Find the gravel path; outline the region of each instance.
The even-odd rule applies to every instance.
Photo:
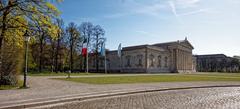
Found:
[[[140,91],[144,90],[159,89],[174,88],[185,87],[191,87],[219,85],[240,85],[240,82],[176,82],[154,83],[150,83],[128,84],[116,84],[98,85],[94,85],[81,83],[77,83],[68,81],[63,81],[50,79],[48,79],[53,77],[46,77],[42,76],[44,77],[30,77],[29,76],[28,81],[30,88],[28,89],[5,90],[0,90],[0,107],[4,106],[20,104],[25,103],[27,103],[39,101],[44,101],[52,99],[66,98],[71,97],[82,95],[100,94],[104,93],[121,92],[125,92],[138,90]]]

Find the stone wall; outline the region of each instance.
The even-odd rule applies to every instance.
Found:
[[[121,70],[121,63],[120,65],[121,61],[119,56],[118,58],[118,55],[117,51],[113,51],[115,52],[110,52],[107,54],[108,66],[108,70],[114,72],[120,72]]]
[[[137,72],[135,73],[140,72],[146,72],[146,50],[144,47],[142,48],[131,50],[127,50],[122,52],[122,72]]]
[[[170,72],[171,64],[170,65],[171,59],[170,52],[159,47],[155,48],[157,47],[152,48],[154,47],[148,47],[147,50],[147,72],[154,73],[166,72]]]

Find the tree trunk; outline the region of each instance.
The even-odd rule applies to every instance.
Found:
[[[55,71],[57,74],[59,70],[58,65],[58,59],[60,46],[60,38],[58,36],[57,45],[55,56]]]
[[[0,40],[0,77],[1,75],[0,80],[1,78],[0,82],[3,83],[3,82],[2,79],[3,81],[3,77],[2,64],[2,47],[3,41],[3,37],[1,35]],[[1,84],[0,83],[0,85],[1,85]]]
[[[86,73],[86,60],[84,56],[82,55],[80,57],[80,70],[83,71],[83,69]],[[82,46],[83,49],[84,42],[83,42],[81,46]],[[82,51],[80,52],[82,53]]]
[[[96,57],[96,72],[100,71],[99,70],[99,66],[98,62],[99,64],[98,55],[98,48],[99,38],[97,34],[96,36],[96,46],[95,50],[97,51],[95,51],[96,55],[95,53]]]
[[[99,61],[98,56],[99,58],[98,53],[97,51],[96,56],[96,72],[99,72]]]
[[[55,57],[54,58],[55,54],[55,44],[53,40],[52,42],[52,54],[51,59],[52,57],[51,68],[51,69],[53,73],[56,69],[55,70],[56,66],[55,68],[55,61],[54,63],[55,59],[54,61]]]
[[[82,57],[83,63],[84,71],[88,73],[87,70],[87,57]]]
[[[0,37],[0,72],[1,78],[0,82],[4,84],[3,81],[4,71],[2,71],[2,65],[3,67],[2,58],[3,60],[2,54],[2,50],[4,42],[4,38],[6,30],[7,30],[6,23],[7,18],[6,18],[9,13],[9,8],[7,8],[6,11],[3,12],[3,16],[2,27],[2,31]]]
[[[44,34],[45,36],[44,32],[40,38],[40,51],[39,56],[40,54],[39,59],[39,72],[42,72],[43,56],[43,45],[44,41],[43,43],[44,39]]]
[[[62,56],[63,55],[59,54],[59,66],[57,67],[59,71],[62,71],[62,64],[63,66],[62,60]]]
[[[71,40],[70,44],[71,42],[70,49],[70,70],[72,73],[73,69],[73,47],[74,43],[73,36],[71,36]]]

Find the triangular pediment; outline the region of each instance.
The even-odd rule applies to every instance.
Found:
[[[194,49],[194,48],[190,42],[187,40],[185,40],[181,42],[181,45],[185,46],[189,48]]]

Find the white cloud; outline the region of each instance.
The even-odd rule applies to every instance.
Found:
[[[209,12],[209,9],[199,9],[197,10],[188,12],[177,15],[179,16],[186,16],[200,13]]]
[[[178,15],[176,9],[175,3],[173,1],[169,1],[169,4],[171,8],[172,13],[177,17]]]
[[[200,1],[201,0],[174,0],[174,1],[176,4],[177,5],[182,8],[196,7],[197,5]]]
[[[198,5],[201,0],[171,0],[168,2],[172,12],[179,21],[181,21],[180,18],[182,16],[195,15],[193,14],[205,13],[210,12],[210,8],[203,8]]]
[[[167,5],[166,5],[162,2],[156,1],[158,2],[151,2],[151,4],[148,4],[140,3],[134,0],[124,0],[124,5],[122,10],[126,10],[121,12],[120,12],[104,16],[104,18],[117,18],[126,16],[130,15],[134,15],[139,14],[153,16],[158,16],[160,15],[162,10],[166,9]]]
[[[134,13],[143,14],[157,16],[159,15],[161,10],[165,9],[166,6],[160,3],[156,3],[156,4],[144,6],[137,8],[139,9],[133,10],[136,12]]]
[[[107,15],[104,16],[104,18],[118,18],[131,15],[135,15],[139,14],[157,17],[159,17],[163,15],[162,13],[170,10],[177,18],[180,22],[180,16],[184,16],[191,15],[195,14],[202,13],[209,11],[209,9],[205,9],[200,7],[199,4],[202,0],[165,0],[167,1],[157,0],[152,1],[149,3],[140,3],[139,1],[133,0],[123,0],[123,4],[124,6],[122,8],[123,11]]]
[[[181,19],[179,16],[179,14],[177,12],[176,6],[174,2],[172,1],[170,1],[168,2],[172,12],[175,16],[178,22],[182,24],[183,24],[182,20]]]

